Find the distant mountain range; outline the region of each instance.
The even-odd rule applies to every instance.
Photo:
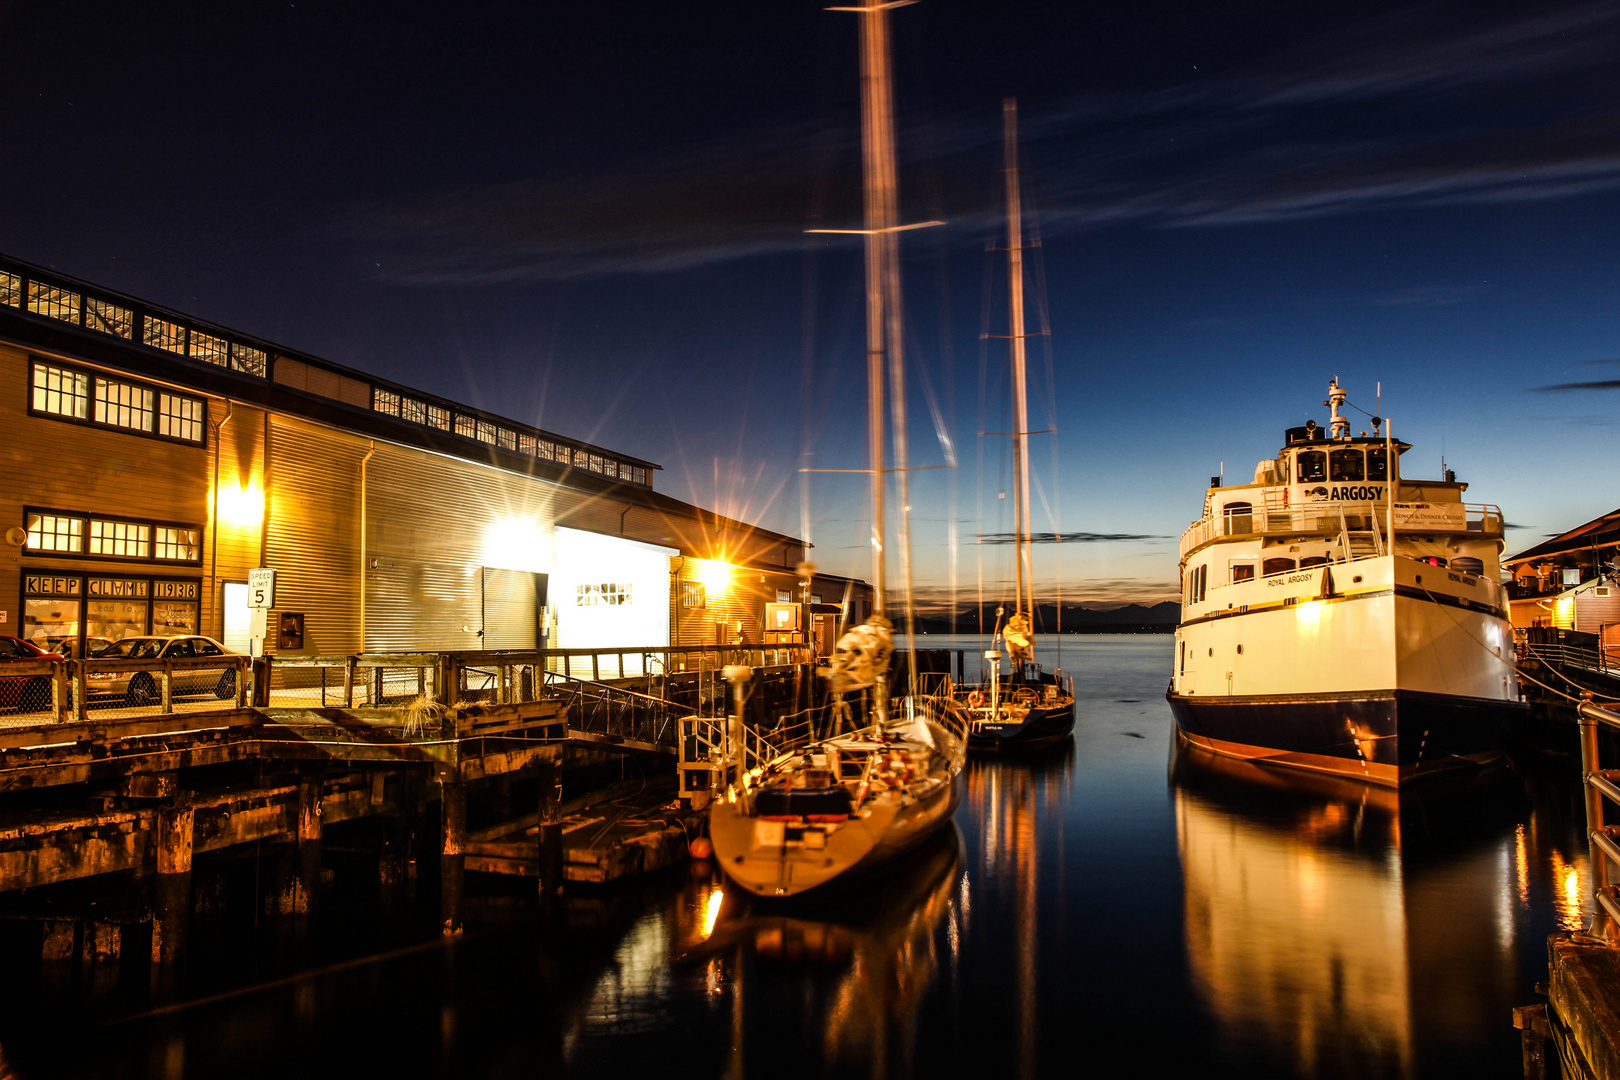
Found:
[[[1166,601],[1150,606],[1132,604],[1116,609],[1094,609],[1081,606],[1063,606],[1060,624],[1057,605],[1039,605],[1036,611],[1036,631],[1044,633],[1057,632],[1060,625],[1064,633],[1173,633],[1180,619],[1180,604]],[[918,632],[927,634],[978,633],[982,627],[986,632],[995,626],[997,604],[986,604],[981,607],[970,606],[961,610],[954,620],[947,614],[917,615],[916,622]]]

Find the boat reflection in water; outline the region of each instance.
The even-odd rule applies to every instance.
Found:
[[[1039,916],[1043,886],[1040,859],[1043,842],[1054,854],[1062,851],[1065,800],[1069,795],[1075,755],[1074,742],[1068,741],[1044,750],[1030,749],[1015,759],[975,759],[967,773],[968,788],[962,813],[970,819],[977,840],[972,878],[982,891],[980,909],[1008,930],[1011,942],[997,938],[997,947],[1011,946],[1014,985],[1008,998],[1016,1013],[1011,1019],[1017,1042],[1012,1073],[1022,1080],[1037,1073],[1037,1019],[1041,922]],[[1060,881],[1043,885],[1054,911],[1065,910]],[[987,986],[979,996],[981,1015],[996,993]]]
[[[727,1075],[782,1073],[785,1054],[792,1058],[786,1072],[814,1071],[803,1059],[807,1033],[819,1033],[822,1071],[856,1068],[877,1075],[908,1072],[915,1053],[918,1008],[937,980],[942,962],[954,965],[954,958],[939,955],[959,942],[961,835],[950,825],[913,852],[877,871],[850,880],[829,892],[791,901],[761,900],[727,884],[725,898],[705,914],[712,923],[682,957],[689,966],[701,966],[713,992],[730,991],[733,1059]]]
[[[1537,817],[1528,815],[1518,778],[1502,768],[1468,779],[1400,792],[1332,777],[1289,774],[1202,751],[1178,741],[1172,766],[1178,845],[1183,872],[1185,936],[1193,985],[1227,1041],[1302,1075],[1433,1075],[1453,1053],[1516,1038],[1504,1020],[1516,1003],[1518,929],[1538,884],[1577,898],[1584,892],[1585,862],[1569,857],[1567,830],[1542,827],[1548,843],[1537,845]],[[1579,925],[1579,903],[1559,908],[1560,920]]]

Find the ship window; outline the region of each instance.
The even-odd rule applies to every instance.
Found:
[[[1295,559],[1290,558],[1272,558],[1262,561],[1262,576],[1269,576],[1293,571],[1296,567]]]
[[[1386,449],[1380,447],[1368,449],[1366,456],[1367,473],[1366,479],[1370,481],[1386,481],[1388,478]]]
[[[1302,558],[1299,563],[1299,569],[1303,570],[1326,564],[1329,560],[1324,556],[1313,556]]]
[[[1231,582],[1236,583],[1252,580],[1255,575],[1255,566],[1251,564],[1231,564]]]
[[[1286,484],[1290,482],[1289,469],[1290,461],[1288,455],[1284,454],[1279,456],[1276,467],[1276,482],[1282,484]]]
[[[1249,502],[1232,502],[1226,504],[1223,511],[1226,519],[1226,531],[1227,535],[1249,533],[1253,531],[1252,506]]]
[[[1297,482],[1304,483],[1320,482],[1326,478],[1326,454],[1321,451],[1307,451],[1297,454],[1298,468]]]
[[[1352,447],[1333,450],[1330,455],[1331,480],[1335,482],[1360,481],[1365,478],[1365,464],[1363,451]]]

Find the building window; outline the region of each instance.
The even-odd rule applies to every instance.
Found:
[[[183,355],[186,351],[186,326],[150,316],[143,318],[143,338],[146,345]]]
[[[201,443],[204,437],[204,404],[202,400],[162,392],[159,396],[159,406],[157,424],[157,433],[167,437]]]
[[[75,324],[80,323],[80,311],[81,297],[76,293],[35,282],[30,282],[28,310],[33,313]]]
[[[455,417],[455,434],[470,439],[475,438],[477,423],[475,418],[459,413]]]
[[[196,563],[200,561],[200,530],[176,527],[163,526],[156,528],[153,556],[158,560]]]
[[[30,551],[81,554],[84,548],[85,519],[71,516],[44,514],[30,514],[26,516],[27,526],[27,546]]]
[[[89,328],[127,339],[132,338],[133,316],[130,310],[108,302],[89,297],[85,298],[85,325]]]
[[[150,432],[153,428],[153,392],[143,387],[97,377],[95,388],[95,421],[106,425]]]
[[[267,354],[263,350],[232,342],[230,346],[230,367],[235,370],[254,375],[262,378],[266,376],[268,364]]]
[[[426,406],[423,402],[409,398],[402,398],[401,403],[400,416],[404,419],[419,424],[425,424],[427,420]]]
[[[494,424],[481,420],[477,420],[475,430],[475,436],[478,441],[493,445],[496,441],[496,433]]]
[[[695,609],[704,608],[706,603],[705,586],[698,582],[681,582],[680,607],[684,609]]]
[[[228,346],[224,339],[194,329],[190,335],[190,356],[194,359],[229,368]]]
[[[638,484],[646,484],[646,470],[641,467],[634,467],[632,470],[632,481]]]
[[[20,306],[21,300],[22,279],[20,275],[8,272],[0,272],[0,305],[16,307]]]
[[[631,603],[632,588],[630,583],[604,583],[600,584],[581,584],[576,587],[576,606],[581,607],[608,606],[621,606]]]
[[[89,554],[123,558],[149,558],[151,554],[151,527],[147,525],[120,521],[92,519],[89,524]]]
[[[505,428],[497,428],[496,433],[496,439],[497,445],[504,449],[515,451],[518,447],[518,436],[516,432]]]
[[[85,374],[44,364],[35,364],[33,371],[33,409],[39,412],[79,419],[88,419],[89,379]]]
[[[372,407],[374,411],[394,416],[400,416],[400,395],[374,386]]]
[[[553,443],[547,440],[536,440],[536,455],[539,459],[549,461],[554,460],[556,455],[556,448]]]
[[[517,451],[533,458],[537,454],[537,438],[533,435],[517,433]]]
[[[447,431],[451,429],[451,413],[448,409],[430,404],[426,406],[427,424],[433,428]]]
[[[779,603],[793,603],[791,591],[779,589],[776,592],[776,601]]]

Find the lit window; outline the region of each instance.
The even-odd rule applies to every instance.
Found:
[[[260,377],[266,377],[268,362],[267,354],[263,350],[232,342],[230,346],[230,368]]]
[[[705,607],[705,587],[702,583],[694,582],[680,582],[680,607],[686,609],[696,609]]]
[[[493,445],[496,441],[496,430],[494,424],[481,420],[476,421],[475,436],[478,441]]]
[[[589,458],[588,468],[592,471],[598,473],[604,472],[604,460],[600,455],[592,454]]]
[[[151,526],[128,522],[92,519],[90,523],[90,535],[89,554],[117,557],[146,558],[151,556]]]
[[[475,418],[458,413],[455,417],[455,433],[466,438],[475,438],[477,422]]]
[[[85,301],[85,325],[90,328],[127,339],[132,336],[133,317],[130,310],[108,302],[87,297]]]
[[[33,371],[33,409],[40,412],[80,419],[88,419],[89,379],[85,374],[42,364],[35,364]]]
[[[85,519],[67,516],[46,514],[29,514],[27,520],[27,546],[30,551],[72,553],[83,553]]]
[[[80,322],[80,296],[76,293],[35,282],[30,282],[28,310],[33,313],[76,324]]]
[[[157,434],[193,442],[202,442],[204,437],[204,404],[203,400],[167,393],[160,393],[157,423]]]
[[[535,436],[527,434],[519,433],[517,436],[517,448],[519,452],[529,456],[536,456],[537,452],[537,440]]]
[[[146,345],[183,355],[186,351],[186,326],[150,316],[143,318],[143,340]]]
[[[400,395],[374,386],[372,407],[374,411],[395,416],[400,415]]]
[[[22,280],[19,274],[7,272],[0,272],[0,305],[15,307],[21,306],[21,299]]]
[[[600,584],[583,584],[576,586],[576,607],[614,606],[628,605],[631,601],[632,588],[630,583],[604,583]]]
[[[158,527],[155,531],[153,555],[156,559],[169,561],[200,562],[200,530],[174,527]]]
[[[517,450],[518,437],[517,433],[509,429],[503,428],[499,428],[496,432],[496,442],[502,449]]]
[[[424,402],[406,397],[401,399],[400,416],[404,419],[419,424],[427,423],[426,408]]]
[[[632,470],[632,481],[638,484],[646,484],[646,470],[641,467],[634,467]]]
[[[194,329],[190,336],[190,354],[192,358],[220,366],[229,367],[228,346],[224,339]]]
[[[153,391],[136,385],[98,378],[95,389],[95,421],[108,425],[150,432],[153,428]]]
[[[557,449],[554,444],[547,440],[537,440],[536,447],[536,456],[542,460],[550,461],[555,459]]]

